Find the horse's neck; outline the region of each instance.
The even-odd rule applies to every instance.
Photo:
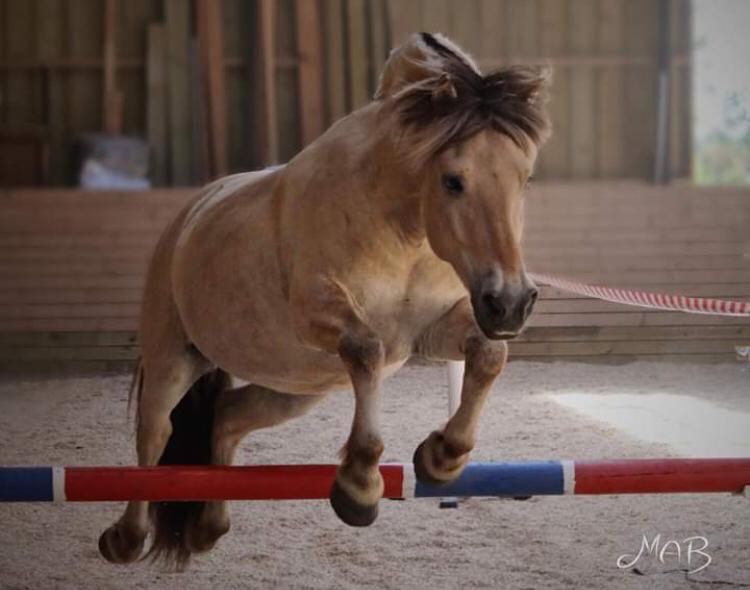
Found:
[[[355,179],[360,189],[352,198],[366,200],[362,213],[380,213],[387,226],[394,230],[403,240],[405,245],[419,246],[424,238],[424,233],[420,187],[424,184],[419,174],[404,165],[404,158],[398,154],[394,138],[399,135],[399,131],[389,128],[389,123],[379,116],[377,104],[373,104],[352,114],[340,131],[340,136],[344,141],[336,143],[334,149],[342,151],[340,160],[348,164],[339,172],[344,179]],[[368,223],[375,232],[378,223]]]

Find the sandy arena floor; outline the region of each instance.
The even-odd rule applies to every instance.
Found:
[[[102,561],[97,550],[97,537],[120,513],[122,505],[1,505],[0,515],[0,588],[217,588],[506,588],[647,589],[750,588],[750,502],[738,497],[685,495],[662,497],[624,497],[535,498],[525,502],[495,499],[466,500],[457,510],[439,510],[434,501],[382,502],[380,518],[369,530],[350,529],[338,521],[326,502],[234,503],[232,530],[212,553],[196,558],[186,574],[167,573],[145,563],[118,567]],[[741,417],[750,415],[750,369],[739,364],[701,366],[640,361],[624,366],[518,362],[511,365],[498,383],[484,415],[475,460],[652,457],[679,455],[679,447],[633,438],[624,430],[554,401],[554,394],[588,393],[603,396],[614,394],[675,394],[696,398]],[[129,375],[76,378],[3,379],[0,383],[0,464],[133,464],[134,443],[125,412]],[[411,365],[385,383],[383,427],[387,448],[383,460],[406,461],[423,437],[446,419],[446,387],[443,368]],[[347,434],[352,408],[351,395],[332,396],[306,417],[276,429],[253,434],[246,441],[238,461],[252,463],[333,462]],[[688,564],[669,557],[663,566],[651,557],[640,560],[637,571],[617,569],[616,560],[620,554],[638,552],[643,535],[661,535],[662,542],[703,534],[708,540],[712,564],[696,575],[687,575]]]

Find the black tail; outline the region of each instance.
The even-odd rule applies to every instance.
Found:
[[[211,443],[214,413],[214,403],[219,393],[231,387],[231,377],[224,371],[217,369],[198,379],[171,413],[172,432],[158,465],[182,465],[209,464],[211,460]],[[181,571],[188,563],[191,553],[185,541],[185,531],[188,524],[198,518],[204,506],[204,502],[152,502],[150,508],[151,519],[154,526],[153,544],[146,556],[172,566]]]

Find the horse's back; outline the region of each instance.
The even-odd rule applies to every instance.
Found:
[[[170,269],[172,293],[184,329],[190,342],[208,359],[236,376],[270,387],[291,392],[316,392],[346,379],[339,361],[324,354],[301,346],[296,337],[284,288],[279,252],[281,248],[276,190],[280,175],[271,170],[229,176],[208,185],[183,213],[177,234],[173,236],[173,256]]]

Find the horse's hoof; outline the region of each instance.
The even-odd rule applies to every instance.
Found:
[[[413,462],[415,475],[418,481],[421,483],[432,486],[441,486],[450,483],[450,481],[441,480],[436,478],[427,470],[425,458],[427,440],[424,440],[416,449],[413,456]]]
[[[191,553],[203,553],[212,549],[221,537],[229,531],[230,527],[230,523],[228,521],[224,523],[194,523],[188,526],[186,530],[186,537],[185,542]]]
[[[330,494],[330,503],[338,517],[345,523],[350,526],[361,527],[368,526],[374,522],[378,515],[378,503],[370,506],[361,504],[351,498],[339,484],[335,479]]]
[[[100,537],[98,545],[101,555],[109,562],[122,564],[134,562],[139,558],[143,550],[145,539],[145,535],[138,535],[132,532],[128,533],[126,529],[120,524],[114,524],[104,531]]]

